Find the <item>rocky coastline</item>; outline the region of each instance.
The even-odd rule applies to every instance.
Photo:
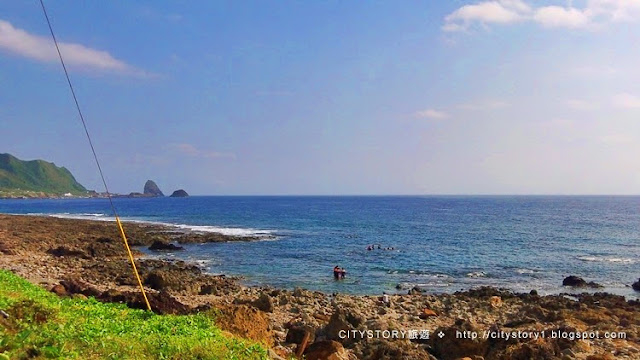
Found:
[[[493,288],[482,288],[451,294],[422,294],[418,292],[383,297],[328,294],[300,289],[291,290],[243,286],[236,277],[208,275],[197,265],[186,262],[146,258],[136,250],[136,262],[155,311],[161,313],[180,314],[195,312],[210,312],[218,325],[225,330],[261,342],[270,347],[271,356],[276,359],[302,355],[307,359],[466,359],[640,359],[640,302],[605,293],[541,296],[535,292],[520,294]],[[0,268],[7,269],[62,296],[93,296],[100,301],[123,302],[133,307],[143,307],[118,231],[110,222],[31,216],[0,215]],[[179,251],[180,244],[193,243],[257,240],[251,238],[177,231],[165,226],[134,223],[126,223],[125,228],[132,246],[151,247],[158,251]],[[585,335],[598,338],[576,339]]]

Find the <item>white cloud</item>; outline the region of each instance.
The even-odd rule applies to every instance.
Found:
[[[571,99],[566,101],[566,103],[568,107],[574,110],[586,111],[595,110],[599,108],[599,104],[598,104],[594,102],[590,102],[583,100],[575,99]]]
[[[639,20],[640,16],[640,1],[634,0],[588,0],[587,9],[589,10],[593,17],[603,17],[608,20],[618,22]]]
[[[558,1],[558,5],[552,5],[535,7],[521,0],[486,0],[470,5],[464,5],[445,17],[442,29],[449,32],[466,30],[474,24],[508,24],[529,21],[548,28],[587,28],[612,22],[633,21],[640,21],[640,0],[588,0],[583,7],[573,7],[571,0],[568,6],[564,7],[559,5],[565,5],[566,1]]]
[[[418,111],[414,113],[414,116],[418,118],[427,119],[444,119],[449,117],[449,116],[446,112],[440,111],[433,109],[425,109],[427,110]]]
[[[620,93],[612,97],[612,101],[613,105],[620,108],[629,109],[636,109],[640,108],[640,97],[627,93]]]
[[[231,153],[220,152],[210,151],[204,151],[199,149],[192,144],[184,143],[179,144],[173,144],[171,147],[177,151],[185,155],[193,157],[197,157],[213,159],[218,158],[225,158],[234,159],[236,158],[235,154]]]
[[[590,22],[590,18],[584,11],[573,8],[565,8],[558,6],[547,6],[536,9],[533,20],[545,27],[556,27],[579,28],[587,26]]]
[[[472,22],[489,23],[500,23],[505,24],[517,22],[524,19],[524,14],[531,10],[528,5],[522,1],[518,0],[498,0],[496,1],[487,1],[475,4],[463,6],[456,10],[445,18],[445,24],[442,30],[449,31],[457,31],[466,29]]]
[[[32,59],[43,62],[55,62],[59,61],[55,47],[52,40],[46,37],[31,34],[24,30],[15,27],[10,23],[0,19],[0,50]],[[58,42],[60,49],[66,63],[72,66],[137,75],[144,75],[144,73],[122,61],[115,58],[106,51],[97,50],[78,44],[74,43]]]

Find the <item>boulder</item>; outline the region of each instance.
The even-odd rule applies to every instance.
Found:
[[[59,257],[65,256],[86,258],[88,257],[86,253],[82,250],[69,247],[65,246],[58,246],[58,247],[50,249],[46,252],[54,256]]]
[[[50,291],[54,293],[59,296],[67,296],[69,295],[67,291],[63,285],[59,284],[57,284],[52,287]]]
[[[190,307],[180,302],[165,291],[161,291],[158,293],[153,293],[147,292],[146,294],[153,312],[160,314],[165,314],[184,315],[192,312]],[[102,292],[97,298],[100,302],[117,302],[124,303],[129,307],[139,309],[147,309],[146,303],[140,292],[136,291],[121,291],[113,289]]]
[[[92,296],[96,297],[100,295],[101,291],[96,288],[92,285],[76,277],[68,277],[60,282],[68,294],[82,294],[86,296]]]
[[[144,280],[144,284],[156,290],[162,291],[171,289],[172,290],[176,290],[182,287],[181,281],[177,279],[170,274],[165,271],[161,270],[154,270],[149,273]]]
[[[169,196],[172,197],[187,197],[190,195],[185,191],[186,190],[180,189],[175,191]]]
[[[456,334],[463,331],[480,333],[479,329],[473,326],[470,322],[459,319],[454,326],[446,327],[441,327],[435,330],[429,341],[431,342],[432,352],[438,359],[447,360],[452,360],[466,357],[481,356],[485,356],[489,347],[487,341],[480,336],[476,339],[460,337]],[[441,338],[436,335],[441,332],[445,335]]]
[[[270,296],[266,294],[262,294],[259,298],[252,303],[253,306],[262,311],[271,313],[274,309],[274,304],[273,300]]]
[[[144,190],[143,194],[149,196],[163,197],[164,195],[155,182],[151,180],[147,180],[147,181],[144,186]]]
[[[332,315],[329,322],[325,328],[325,332],[328,338],[337,340],[340,339],[341,330],[348,331],[357,329],[364,323],[365,319],[359,314],[353,312],[353,309],[346,309],[339,306]]]
[[[316,342],[312,344],[308,347],[304,353],[306,360],[349,360],[349,355],[340,342],[334,341],[328,340],[330,341],[324,341]]]
[[[418,295],[423,293],[423,289],[418,286],[415,286],[409,290],[408,293],[410,295]]]
[[[305,335],[309,334],[308,342],[313,342],[315,339],[315,330],[313,327],[302,325],[291,325],[288,329],[286,336],[285,342],[295,344],[302,344]]]
[[[639,280],[632,284],[632,288],[636,291],[640,291],[640,278]]]
[[[159,240],[155,240],[149,248],[149,250],[160,251],[175,251],[184,250],[184,248],[180,246],[175,245],[171,243],[167,243]]]
[[[603,286],[592,281],[588,282],[587,282],[583,279],[582,278],[577,276],[572,275],[567,277],[563,280],[562,286],[578,287],[582,287],[599,288],[603,287]]]

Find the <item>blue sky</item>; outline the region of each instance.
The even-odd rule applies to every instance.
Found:
[[[140,191],[145,180],[153,178],[166,193],[181,187],[195,194],[640,194],[640,14],[640,2],[633,0],[539,1],[529,0],[386,2],[320,1],[85,2],[45,1],[111,189],[116,192]],[[102,190],[99,179],[37,0],[0,2],[0,150],[25,159],[43,158],[68,167],[86,187]]]

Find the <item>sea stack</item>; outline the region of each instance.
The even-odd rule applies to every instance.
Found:
[[[146,196],[163,197],[164,195],[155,182],[151,180],[147,180],[147,181],[144,186],[144,195]]]
[[[190,195],[185,191],[186,190],[180,189],[175,191],[169,196],[172,197],[187,197]]]

